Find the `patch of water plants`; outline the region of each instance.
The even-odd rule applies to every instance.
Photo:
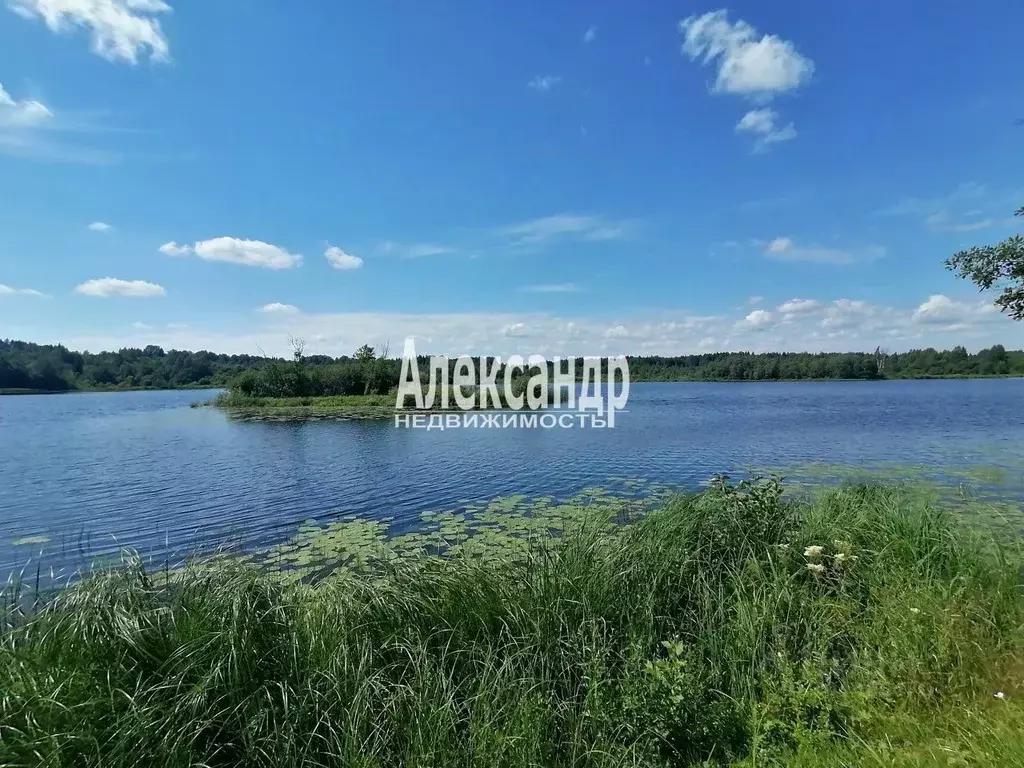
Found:
[[[320,580],[338,569],[366,573],[380,570],[387,563],[420,561],[425,558],[459,558],[509,561],[525,556],[539,542],[549,543],[561,537],[585,531],[612,536],[618,527],[635,522],[680,491],[672,486],[631,478],[611,478],[605,486],[587,489],[572,497],[559,501],[550,496],[514,495],[467,503],[454,510],[427,511],[420,514],[418,520],[396,524],[392,517],[368,518],[346,513],[328,522],[306,521],[288,541],[241,555],[244,560],[265,568],[284,581]]]

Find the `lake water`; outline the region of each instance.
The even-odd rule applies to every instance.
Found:
[[[214,392],[180,391],[0,397],[0,569],[5,573],[33,558],[65,570],[127,545],[155,557],[229,540],[252,546],[288,539],[305,519],[325,521],[351,513],[413,521],[422,512],[510,494],[570,496],[615,477],[632,477],[696,488],[714,472],[740,474],[752,467],[798,467],[812,461],[843,465],[927,464],[939,467],[1002,467],[1007,470],[1004,494],[1024,499],[1024,380],[944,380],[940,381],[711,384],[634,384],[626,413],[619,413],[615,429],[471,429],[431,431],[396,428],[391,420],[278,424],[233,422],[211,408],[188,408],[191,402],[209,399]]]

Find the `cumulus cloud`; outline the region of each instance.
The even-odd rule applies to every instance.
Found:
[[[527,86],[534,90],[545,92],[550,90],[562,81],[562,77],[554,75],[546,75],[542,76],[538,75],[528,82]]]
[[[818,310],[822,305],[818,300],[794,298],[778,306],[777,311],[785,315],[804,315]]]
[[[796,137],[797,133],[793,123],[789,123],[784,126],[778,122],[779,116],[775,110],[768,108],[749,110],[735,126],[735,132],[751,134],[756,137],[755,150],[760,151],[767,149],[773,144],[790,140]]]
[[[262,306],[258,311],[265,314],[296,314],[300,311],[297,306],[277,302],[273,302]]]
[[[810,82],[814,72],[814,62],[797,51],[793,43],[771,34],[760,35],[754,27],[743,20],[731,21],[725,8],[698,16],[690,16],[679,23],[684,39],[682,50],[691,60],[702,59],[702,64],[717,67],[713,92],[736,95],[764,105],[779,95],[793,91]],[[755,151],[762,151],[773,145],[796,138],[797,133],[793,122],[783,123],[776,111],[765,107],[748,111],[735,126],[735,132],[751,134],[756,137]]]
[[[766,315],[748,315],[749,308],[715,316],[678,311],[638,312],[612,317],[603,314],[557,315],[542,313],[463,312],[442,314],[362,313],[300,313],[279,315],[284,322],[251,323],[251,312],[241,318],[238,332],[221,320],[207,328],[193,323],[187,328],[157,328],[142,333],[119,327],[108,335],[74,337],[74,332],[62,333],[62,341],[75,349],[112,349],[156,343],[166,348],[215,350],[219,352],[288,355],[288,333],[308,340],[307,354],[350,355],[363,344],[380,345],[415,336],[419,354],[542,354],[547,356],[627,354],[673,355],[720,351],[780,352],[787,351],[869,351],[880,345],[894,352],[929,346],[948,349],[959,343],[973,350],[999,343],[1009,348],[1024,348],[1024,326],[982,306],[970,297],[950,300],[967,308],[960,316],[948,313],[941,321],[927,322],[913,319],[924,297],[893,305],[870,304],[857,298],[815,298],[823,306],[807,314],[786,316],[782,312],[761,310]],[[628,338],[608,333],[619,325],[628,330]]]
[[[793,43],[769,34],[760,36],[754,27],[742,20],[730,22],[727,10],[723,9],[698,16],[691,16],[679,23],[684,37],[683,52],[692,59],[703,57],[704,65],[714,63],[717,68],[715,91],[743,96],[765,101],[779,94],[794,90],[809,82],[814,72],[814,62],[797,52]]]
[[[15,288],[0,283],[0,296],[9,295],[27,296],[36,297],[44,297],[47,295],[37,290],[25,288]]]
[[[180,245],[173,240],[159,247],[160,252],[170,256],[182,256],[195,255],[201,259],[276,270],[293,268],[301,265],[303,256],[290,253],[285,249],[257,240],[249,240],[230,237],[220,237],[209,240],[200,241],[192,245]]]
[[[52,111],[39,101],[31,100],[25,100],[17,101],[8,93],[0,82],[0,128],[32,128],[42,124],[54,116]]]
[[[164,296],[167,291],[160,285],[140,280],[125,280],[107,277],[105,278],[89,280],[75,287],[74,292],[83,295],[102,298],[118,297],[147,298]]]
[[[629,331],[624,325],[617,325],[607,329],[604,334],[605,337],[610,339],[627,338],[631,335]]]
[[[759,309],[751,312],[737,324],[741,327],[752,329],[763,328],[771,323],[773,319],[772,313],[766,310]]]
[[[348,270],[357,269],[363,266],[363,261],[360,257],[353,255],[347,253],[340,248],[332,246],[327,248],[324,255],[328,261],[335,269],[344,270]]]
[[[107,223],[103,222],[94,222],[88,225],[88,230],[95,232],[103,233],[111,231],[113,228],[113,226]]]
[[[765,249],[765,256],[777,261],[802,262],[842,265],[874,261],[885,256],[885,250],[882,246],[872,245],[850,249],[846,249],[813,245],[798,245],[792,238],[780,237],[771,241]]]
[[[839,330],[865,324],[867,320],[881,311],[864,301],[844,298],[833,302],[825,309],[824,316],[821,321],[821,326],[830,330]]]
[[[959,324],[963,323],[983,321],[987,319],[998,319],[998,307],[986,301],[981,301],[969,303],[954,300],[944,295],[938,294],[931,296],[914,311],[912,318],[917,323]]]
[[[169,60],[169,45],[161,26],[159,15],[171,12],[171,6],[161,0],[7,0],[7,4],[14,12],[27,19],[41,19],[52,32],[63,33],[79,28],[89,31],[93,52],[111,61],[124,61],[134,64],[148,52],[152,60],[165,61]]]
[[[165,255],[174,256],[185,256],[193,253],[193,247],[189,245],[179,245],[176,241],[171,241],[160,246],[158,250]]]

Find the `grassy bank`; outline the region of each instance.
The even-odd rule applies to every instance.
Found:
[[[0,650],[0,765],[422,766],[801,765],[1010,765],[1024,760],[1024,712],[1017,703],[1023,666],[1019,549],[967,530],[954,512],[912,488],[860,484],[826,491],[811,502],[786,501],[777,482],[737,487],[718,483],[702,495],[674,499],[630,525],[612,525],[607,509],[578,509],[552,538],[533,525],[503,558],[464,546],[443,556],[396,557],[383,545],[367,568],[338,570],[316,583],[288,583],[248,563],[197,564],[170,582],[130,561],[24,611],[7,607]],[[443,533],[461,545],[486,531]]]

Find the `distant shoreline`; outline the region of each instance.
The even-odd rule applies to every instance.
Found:
[[[802,383],[853,383],[948,380],[1024,379],[1024,374],[949,374],[947,375],[933,375],[866,378],[789,378],[767,379],[733,379],[725,378],[703,379],[657,379],[651,378],[631,379],[631,384],[708,384],[712,383],[733,384]],[[175,387],[115,387],[60,390],[0,389],[0,396],[51,395],[63,395],[132,392],[151,392],[192,391],[218,389],[229,390],[230,386],[223,384],[192,384]]]

